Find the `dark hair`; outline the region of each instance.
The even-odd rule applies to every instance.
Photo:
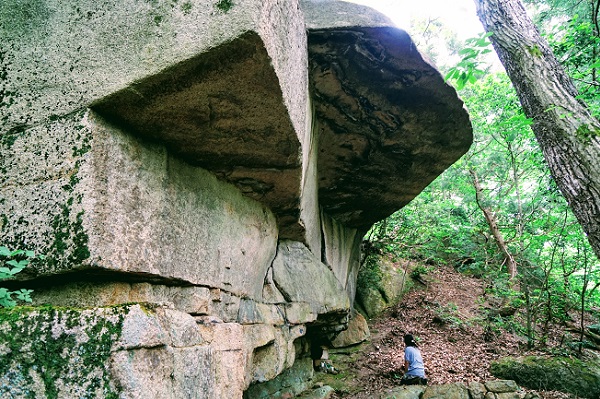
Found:
[[[414,342],[414,337],[410,334],[405,334],[404,337],[404,342],[406,346],[410,346],[417,347],[417,345],[415,341]]]

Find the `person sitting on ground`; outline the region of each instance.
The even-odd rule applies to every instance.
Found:
[[[401,380],[401,385],[427,385],[427,380],[425,374],[424,364],[422,358],[420,350],[418,348],[413,336],[409,334],[404,335],[405,351],[404,374]]]

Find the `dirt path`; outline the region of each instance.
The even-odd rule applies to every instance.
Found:
[[[373,398],[393,386],[397,385],[402,374],[404,333],[411,333],[418,339],[430,385],[457,382],[484,381],[493,379],[488,370],[491,362],[501,357],[522,354],[524,342],[514,334],[484,329],[476,320],[482,317],[481,306],[491,306],[485,302],[483,281],[460,274],[450,268],[442,267],[425,276],[425,284],[415,283],[415,287],[403,299],[401,303],[378,318],[369,321],[372,336],[370,341],[350,350],[345,349],[331,355],[335,366],[341,370],[341,374],[322,376],[323,382],[337,389],[334,398],[357,399]],[[545,399],[566,399],[568,395],[553,392],[540,394]]]

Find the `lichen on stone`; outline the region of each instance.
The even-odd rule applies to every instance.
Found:
[[[114,343],[120,338],[123,321],[129,310],[128,306],[93,309],[47,307],[18,307],[11,309],[0,309],[0,390],[0,397],[9,394],[17,394],[17,397],[46,398],[72,397],[85,398],[118,398],[118,388],[110,381],[109,360]]]
[[[87,160],[86,154],[91,150],[92,133],[86,122],[86,109],[79,109],[65,115],[48,115],[46,124],[26,129],[20,133],[14,132],[8,143],[2,142],[0,147],[1,157],[0,168],[6,172],[3,176],[4,187],[0,195],[3,199],[0,203],[0,242],[15,247],[34,250],[47,256],[45,261],[28,270],[28,275],[59,271],[58,269],[69,270],[82,264],[91,255],[88,246],[88,237],[83,226],[84,213],[82,204],[80,169]]]

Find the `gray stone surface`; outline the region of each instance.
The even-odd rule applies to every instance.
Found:
[[[278,246],[277,255],[273,262],[273,276],[275,284],[288,302],[308,302],[318,314],[337,313],[348,313],[350,301],[346,292],[331,270],[317,259],[303,244],[291,241],[281,241]]]
[[[360,26],[383,27],[394,27],[393,22],[386,16],[367,6],[336,0],[302,0],[301,3],[304,13],[306,22],[306,26],[309,30],[322,29],[347,28]]]
[[[228,313],[221,309],[225,301],[225,298],[211,296],[210,288],[204,287],[179,287],[145,283],[109,282],[89,282],[78,282],[62,285],[58,290],[54,287],[36,287],[33,298],[35,306],[50,303],[58,306],[79,307],[108,306],[121,303],[150,303],[180,310],[193,315],[214,314],[224,317]]]
[[[495,399],[521,399],[522,397],[522,395],[518,392],[504,392],[502,393],[495,393]]]
[[[46,254],[46,260],[18,276],[36,289],[35,304],[61,306],[24,309],[18,317],[0,318],[0,334],[12,333],[0,347],[0,389],[10,388],[12,397],[106,397],[114,394],[122,398],[241,398],[245,391],[260,393],[273,380],[269,395],[296,395],[308,387],[312,374],[307,332],[331,336],[345,327],[355,293],[361,238],[370,223],[403,205],[460,155],[470,139],[470,127],[459,99],[412,47],[412,42],[378,12],[346,3],[288,0],[241,0],[232,2],[102,1],[79,0],[22,2],[11,0],[0,2],[0,53],[0,243]]]
[[[143,276],[144,280],[179,280],[214,287],[256,298],[261,298],[265,273],[275,253],[277,230],[272,213],[257,202],[247,198],[231,185],[219,181],[205,170],[191,166],[168,155],[164,147],[144,143],[117,130],[97,118],[85,116],[78,122],[86,128],[71,130],[65,128],[67,138],[80,134],[93,134],[83,158],[60,167],[55,178],[45,174],[38,178],[31,176],[31,183],[14,186],[12,179],[22,179],[24,174],[17,168],[0,188],[0,211],[8,225],[1,233],[4,242],[20,241],[29,243],[49,258],[41,267],[28,269],[39,275],[47,275],[91,267],[98,273],[107,270]],[[23,150],[11,152],[2,160],[17,166],[26,155],[43,166],[45,153],[28,146],[25,139],[19,139],[13,146],[23,146]],[[66,160],[74,150],[67,148],[76,142],[67,140],[56,145]],[[39,134],[49,140],[55,132],[54,128],[41,130]],[[76,126],[76,120],[68,122]]]
[[[258,324],[281,325],[285,324],[286,320],[285,310],[282,305],[269,304],[259,303],[249,299],[241,299],[237,321],[241,324]],[[291,323],[294,324],[301,324],[299,323]]]
[[[464,384],[460,383],[456,383],[454,384],[433,385],[427,387],[420,399],[469,399],[469,392],[467,388]]]
[[[493,380],[485,382],[485,386],[488,391],[496,393],[500,393],[515,392],[518,388],[517,384],[512,380]]]
[[[335,389],[328,385],[326,385],[321,387],[315,388],[304,393],[298,398],[303,399],[326,399],[332,397],[333,394],[335,394]]]
[[[265,42],[276,71],[280,75],[294,123],[303,128],[306,98],[306,69],[295,61],[305,52],[305,36],[302,19],[295,1],[238,0],[227,10],[217,8],[216,2],[185,2],[173,4],[167,2],[109,1],[92,1],[38,2],[25,4],[10,0],[0,3],[0,20],[6,21],[0,28],[3,53],[2,63],[8,72],[4,81],[7,98],[0,109],[1,120],[8,129],[26,124],[37,124],[52,115],[64,115],[89,104],[94,100],[115,92],[146,76],[152,75],[237,37],[248,31],[258,31]]]
[[[484,396],[487,391],[486,386],[479,382],[472,382],[468,384],[468,388],[471,398],[472,399],[484,399]]]
[[[234,185],[246,195],[261,201],[274,211],[283,237],[302,239],[303,235],[288,232],[298,220],[298,204],[300,196],[301,166],[301,144],[288,113],[278,79],[262,39],[257,32],[250,32],[183,63],[178,64],[163,72],[140,81],[93,104],[93,109],[113,122],[142,137],[162,143],[176,156],[210,171]]]
[[[472,382],[467,385],[460,383],[455,383],[425,386],[402,386],[392,389],[380,397],[383,399],[483,399],[516,399],[520,398],[519,387],[512,381],[488,381],[484,383]],[[499,391],[488,390],[488,386]]]
[[[376,316],[388,308],[398,303],[407,288],[406,283],[406,274],[405,269],[407,265],[403,266],[385,257],[377,257],[377,267],[379,271],[377,285],[372,285],[365,287],[361,287],[356,296],[356,300],[357,304],[366,315],[371,318]]]
[[[311,359],[308,357],[302,357],[297,360],[293,366],[274,379],[266,382],[253,385],[244,393],[244,399],[260,399],[283,398],[285,394],[292,398],[309,388],[314,372]]]
[[[340,223],[325,213],[321,213],[321,218],[324,246],[324,262],[328,265],[345,288],[351,301],[354,302],[356,294],[356,280],[360,264],[360,245],[365,232],[350,228]]]
[[[337,336],[332,342],[332,347],[337,348],[350,346],[358,344],[370,338],[370,334],[367,322],[363,315],[359,313],[354,313],[348,323],[348,328],[337,335]]]
[[[161,308],[155,310],[137,305],[89,309],[65,308],[18,309],[3,312],[3,316],[13,313],[10,317],[0,317],[0,334],[2,342],[7,342],[10,348],[0,356],[0,396],[19,398],[31,397],[42,398],[46,397],[69,398],[77,397],[100,398],[116,395],[121,398],[169,398],[220,398],[220,387],[213,378],[217,370],[211,359],[211,348],[204,343],[192,317],[185,313]],[[13,337],[9,340],[7,334]]]
[[[595,360],[583,361],[573,357],[558,357],[526,356],[516,358],[508,357],[497,360],[490,365],[490,372],[496,377],[514,381],[521,386],[533,389],[555,390],[568,393],[585,398],[593,399],[600,396],[600,367]]]
[[[89,231],[89,246],[94,263],[110,269],[135,273],[155,274],[161,277],[179,279],[257,298],[261,297],[264,276],[274,254],[277,232],[272,214],[257,202],[250,200],[229,184],[218,181],[212,174],[171,157],[162,146],[149,146],[100,121],[95,132],[96,138],[92,146],[93,160],[82,176],[82,184],[94,189],[83,203],[90,208],[89,218],[83,222]]]
[[[42,265],[47,271],[60,269],[67,271],[76,268],[90,257],[87,245],[88,237],[83,224],[83,188],[79,183],[79,170],[83,162],[82,155],[88,151],[92,133],[85,112],[80,111],[61,117],[56,117],[47,123],[15,130],[0,127],[0,218],[2,226],[0,230],[0,239],[5,245],[17,247],[30,247],[47,256],[47,261]],[[40,269],[28,268],[24,273]]]
[[[396,387],[381,395],[380,398],[383,399],[419,399],[427,387],[421,386],[412,385],[410,386],[402,386]]]

